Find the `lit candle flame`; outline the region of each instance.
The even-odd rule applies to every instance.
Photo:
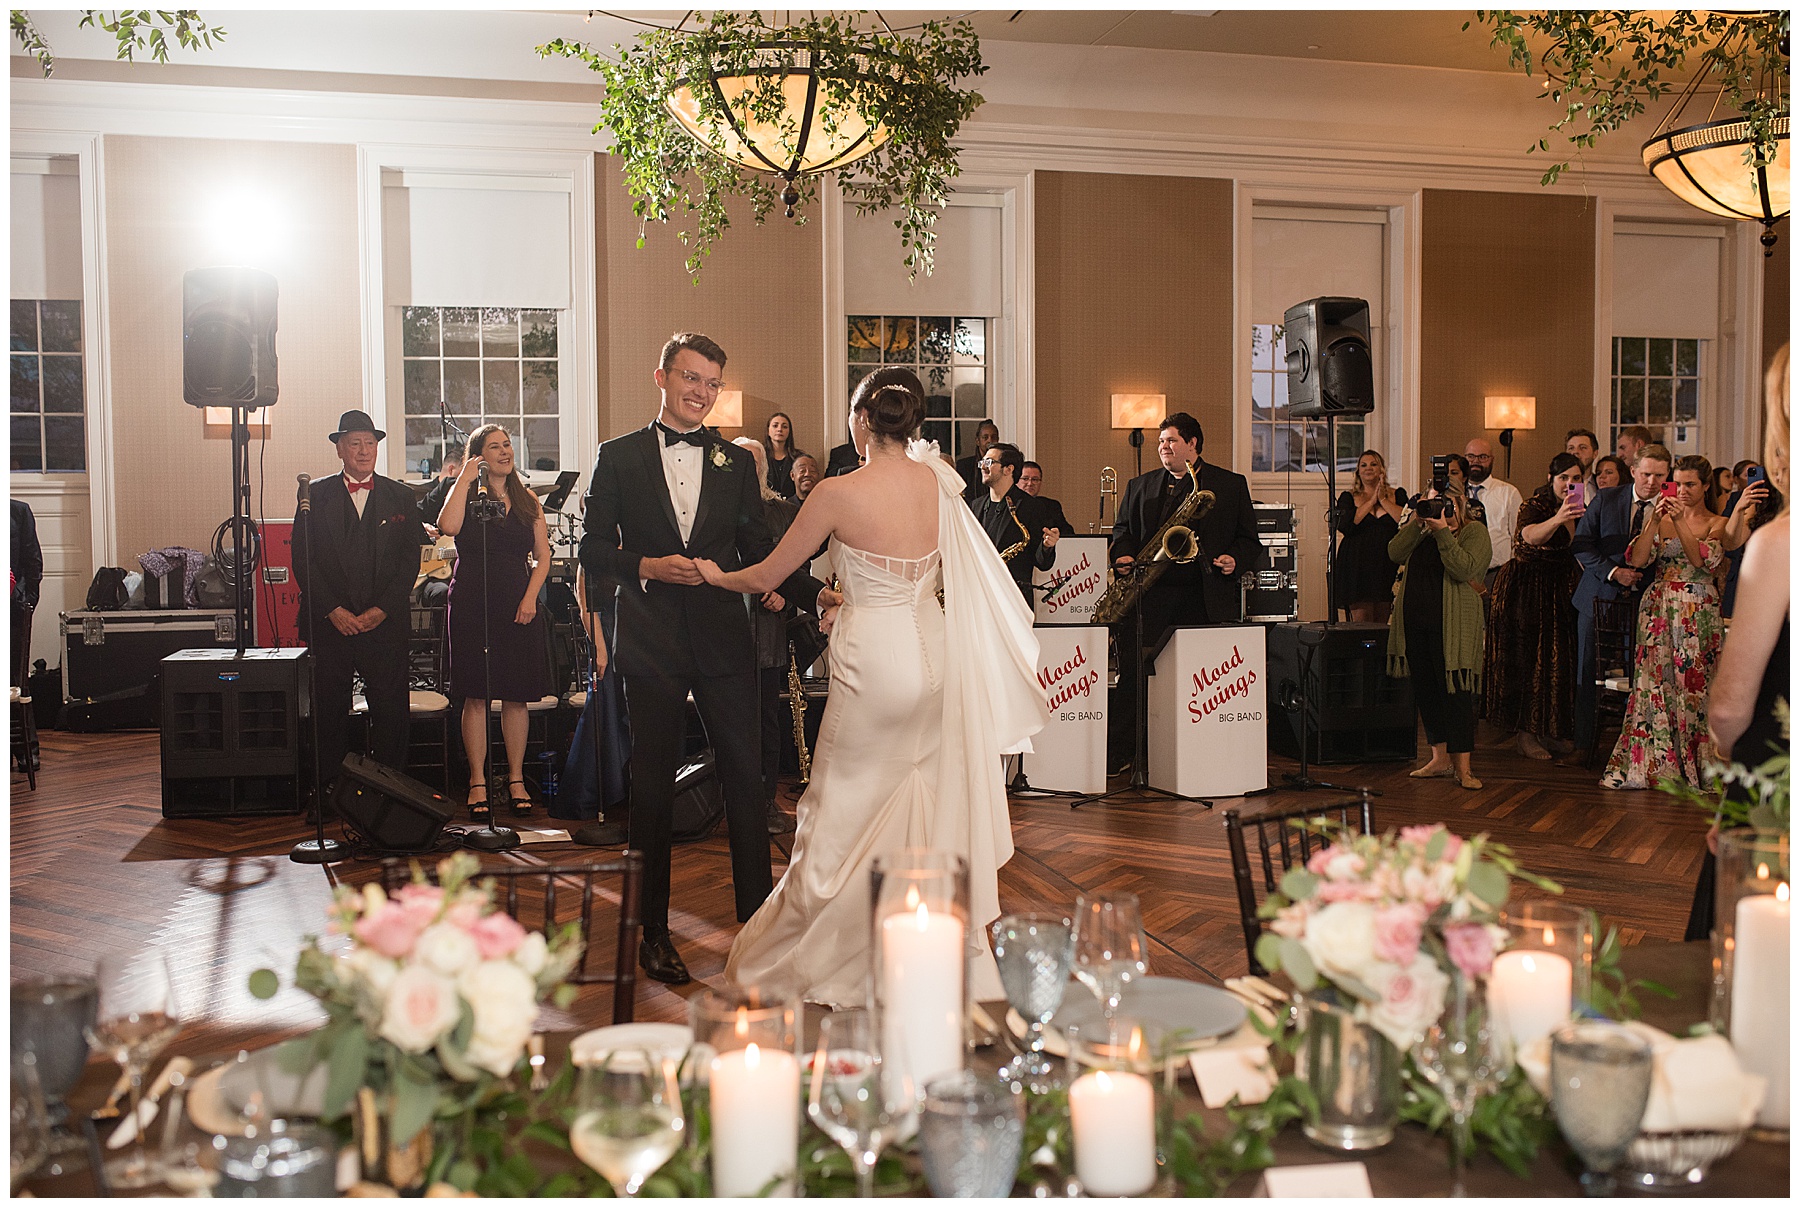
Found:
[[[929,928],[929,914],[925,904],[921,901],[917,907],[915,917],[917,930],[922,933],[926,932]]]
[[[905,902],[905,908],[910,911],[915,907],[921,905],[921,899],[916,885],[909,885],[906,895]]]
[[[1787,902],[1790,897],[1790,891],[1788,883],[1783,882],[1778,885],[1774,895],[1778,901]]]
[[[1128,1042],[1127,1051],[1128,1058],[1135,1064],[1140,1058],[1143,1045],[1143,1035],[1141,1029],[1133,1028]]]
[[[1097,1089],[1101,1094],[1111,1093],[1111,1081],[1107,1074],[1104,1070],[1096,1070],[1094,1076]]]
[[[747,1070],[754,1070],[758,1068],[760,1063],[760,1052],[758,1046],[754,1043],[749,1043],[745,1050],[745,1066]]]
[[[1757,870],[1757,880],[1765,880],[1769,878],[1770,872],[1768,865],[1764,864],[1759,864]]]
[[[1534,959],[1531,955],[1525,954],[1522,959],[1521,964],[1522,969],[1525,973],[1532,974],[1538,970]]]
[[[1552,927],[1546,926],[1543,931],[1542,939],[1545,946],[1550,947],[1554,945],[1555,941],[1555,933]]]
[[[735,1026],[736,1035],[741,1038],[748,1035],[748,1015],[747,1008],[741,1006],[737,1012]]]

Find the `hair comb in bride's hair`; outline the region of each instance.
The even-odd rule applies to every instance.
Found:
[[[907,438],[919,429],[924,414],[924,403],[922,397],[901,384],[890,384],[878,388],[869,395],[861,408],[870,431],[879,436],[894,438]]]

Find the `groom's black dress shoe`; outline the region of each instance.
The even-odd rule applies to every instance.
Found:
[[[685,985],[693,979],[675,948],[669,935],[665,933],[658,936],[645,935],[640,943],[638,962],[649,978],[671,985]]]
[[[781,810],[774,801],[769,801],[766,806],[766,828],[769,834],[776,835],[793,833],[797,826],[796,820]]]

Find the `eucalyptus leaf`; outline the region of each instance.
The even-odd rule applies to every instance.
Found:
[[[1286,937],[1278,937],[1281,947],[1281,967],[1299,989],[1305,991],[1315,988],[1318,978],[1314,962],[1305,948],[1299,941]]]
[[[1509,883],[1505,873],[1493,864],[1483,861],[1472,865],[1468,872],[1466,884],[1470,892],[1487,904],[1497,909],[1505,905],[1509,891]]]
[[[1280,881],[1280,892],[1291,901],[1297,902],[1310,898],[1319,883],[1319,877],[1300,866],[1295,866],[1286,871]]]
[[[330,1050],[327,1080],[322,1107],[323,1116],[328,1119],[334,1119],[342,1115],[359,1087],[364,1084],[368,1064],[369,1044],[367,1033],[359,1027],[345,1028]]]
[[[1255,947],[1256,960],[1266,969],[1273,971],[1283,970],[1284,950],[1282,946],[1283,937],[1265,930],[1258,937]]]
[[[1441,829],[1434,832],[1426,844],[1425,857],[1428,862],[1434,863],[1441,859],[1448,840],[1448,831]]]
[[[434,1082],[410,1076],[406,1066],[402,1066],[400,1075],[392,1081],[393,1107],[390,1128],[394,1143],[402,1146],[410,1142],[431,1120],[437,1111],[439,1092]]]

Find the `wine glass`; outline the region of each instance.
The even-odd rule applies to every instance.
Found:
[[[89,1053],[87,1030],[94,1022],[98,991],[92,975],[66,975],[18,982],[11,986],[11,1051],[16,1069],[26,1053],[33,1054],[50,1130],[48,1145],[52,1175],[85,1166],[86,1142],[66,1126],[68,1108],[62,1099],[80,1078]]]
[[[1121,892],[1078,896],[1074,913],[1073,932],[1074,936],[1073,969],[1076,977],[1097,997],[1109,1026],[1116,1016],[1126,985],[1147,973],[1146,947],[1137,895]]]
[[[1449,999],[1440,1018],[1430,1025],[1413,1049],[1419,1072],[1443,1093],[1452,1114],[1451,1154],[1453,1178],[1452,1197],[1465,1197],[1464,1170],[1472,1141],[1470,1121],[1478,1096],[1497,1087],[1512,1063],[1506,1029],[1491,1018],[1482,982],[1453,973]]]
[[[885,1146],[908,1130],[918,1107],[918,1095],[903,1062],[884,1063],[874,1019],[866,1009],[835,1011],[822,1019],[811,1069],[807,1110],[810,1120],[848,1152],[857,1176],[859,1197],[873,1198],[875,1167]]]
[[[1550,1074],[1552,1103],[1560,1131],[1587,1168],[1580,1179],[1588,1195],[1613,1195],[1617,1187],[1611,1172],[1637,1136],[1647,1105],[1654,1067],[1652,1047],[1644,1038],[1612,1022],[1578,1020],[1563,1024],[1551,1035]]]
[[[88,1040],[122,1066],[129,1081],[130,1112],[139,1124],[127,1154],[106,1164],[105,1179],[112,1187],[132,1189],[155,1185],[161,1178],[160,1162],[146,1148],[140,1108],[143,1079],[149,1065],[181,1029],[181,1019],[166,951],[153,947],[134,953],[103,956],[96,966],[98,997],[95,1021],[88,1031]]]
[[[993,952],[1009,1003],[1027,1023],[1026,1050],[999,1069],[1000,1081],[1038,1093],[1044,1093],[1061,1087],[1059,1067],[1045,1056],[1045,1028],[1063,1001],[1073,957],[1072,925],[1067,917],[1042,914],[1009,914],[992,923]]]
[[[686,1132],[674,1057],[640,1050],[623,1050],[607,1054],[599,1063],[578,1070],[576,1093],[577,1114],[570,1128],[571,1149],[583,1162],[604,1176],[620,1198],[635,1197],[646,1181],[678,1150]]]

